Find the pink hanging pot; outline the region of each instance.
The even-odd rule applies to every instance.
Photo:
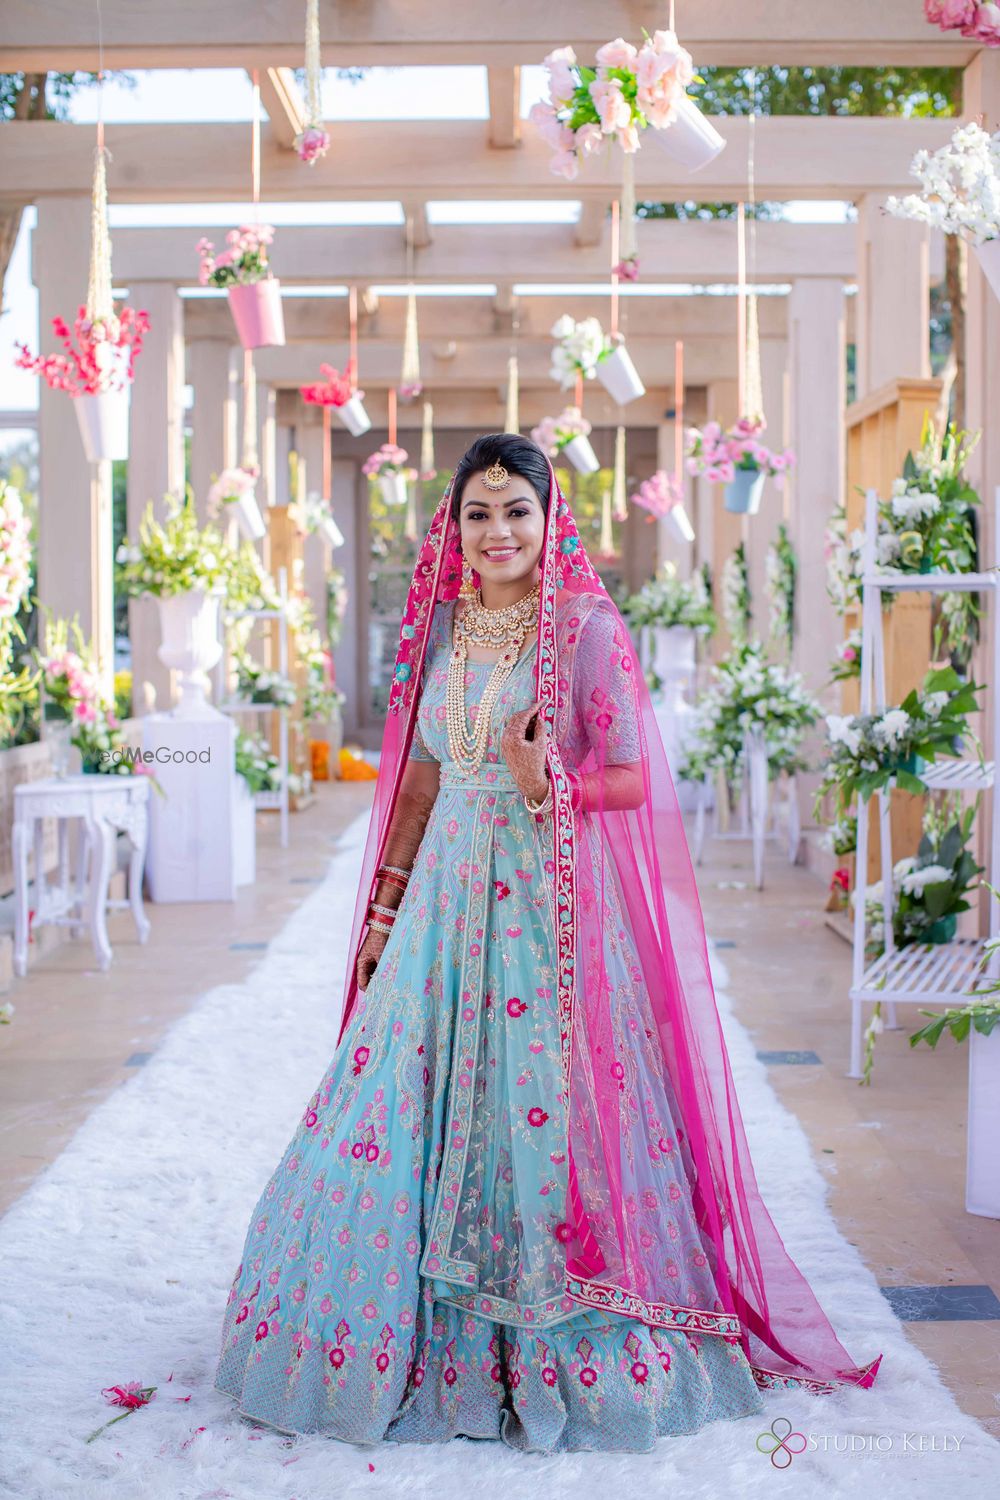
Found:
[[[253,282],[232,284],[226,290],[242,348],[248,350],[265,347],[280,347],[286,345],[280,281],[272,276]]]

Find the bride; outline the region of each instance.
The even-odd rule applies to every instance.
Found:
[[[362,1442],[497,1438],[521,1450],[649,1450],[658,1438],[762,1410],[762,1389],[800,1384],[818,1392],[874,1381],[878,1362],[855,1368],[775,1230],[755,1184],[715,1005],[700,907],[667,763],[629,633],[593,568],[548,460],[532,441],[507,433],[479,438],[462,458],[420,550],[403,619],[354,925],[337,1050],[253,1214],[226,1310],[216,1382],[246,1416],[279,1429]]]

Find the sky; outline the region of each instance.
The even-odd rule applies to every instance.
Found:
[[[480,66],[372,68],[356,83],[338,77],[330,69],[324,75],[324,117],[328,120],[485,120],[488,116],[486,69]],[[104,87],[103,112],[106,123],[232,122],[252,119],[252,85],[242,69],[166,70],[136,73],[133,88],[112,79]],[[36,410],[38,379],[13,368],[16,341],[39,350],[37,295],[31,283],[29,238],[35,211],[27,210],[7,277],[0,328],[0,413]],[[536,222],[573,223],[579,212],[579,201],[554,199],[525,202],[442,202],[427,205],[431,223]],[[167,226],[228,227],[249,217],[249,204],[114,205],[112,177],[111,227]],[[260,215],[272,224],[403,224],[399,202],[261,204]],[[787,204],[786,216],[799,221],[844,222],[847,204],[810,202]],[[521,111],[525,116],[533,103],[546,95],[545,70],[541,66],[521,68]],[[70,118],[77,123],[95,123],[98,115],[97,88],[81,90],[73,101]],[[659,295],[683,294],[685,288],[662,288]],[[642,287],[644,295],[658,294],[651,286]],[[52,347],[49,336],[42,340],[46,352]]]

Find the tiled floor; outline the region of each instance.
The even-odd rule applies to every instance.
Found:
[[[823,925],[823,891],[811,876],[770,856],[766,891],[752,890],[748,848],[721,843],[709,846],[700,881],[708,928],[722,950],[737,1014],[749,1031],[780,1096],[801,1121],[831,1188],[831,1206],[845,1235],[856,1243],[918,1346],[936,1363],[962,1405],[1000,1435],[1000,1222],[966,1215],[963,1204],[967,1053],[944,1042],[933,1052],[907,1046],[909,1027],[880,1036],[874,1086],[869,1091],[843,1076],[847,1061],[849,948]],[[324,785],[309,810],[292,818],[290,848],[279,849],[275,817],[259,817],[258,880],[231,904],[148,906],[153,929],[147,946],[137,946],[129,918],[117,914],[108,922],[116,957],[109,975],[97,972],[87,943],[68,943],[43,958],[10,994],[17,1008],[14,1024],[0,1029],[0,1212],[60,1150],[94,1105],[149,1060],[169,1025],[215,982],[238,981],[321,877],[339,832],[370,802],[369,785]]]

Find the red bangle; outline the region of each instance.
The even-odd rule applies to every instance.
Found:
[[[583,795],[582,777],[578,773],[572,772],[567,772],[567,778],[570,784],[571,802],[571,807],[574,812],[580,811],[582,805]]]

